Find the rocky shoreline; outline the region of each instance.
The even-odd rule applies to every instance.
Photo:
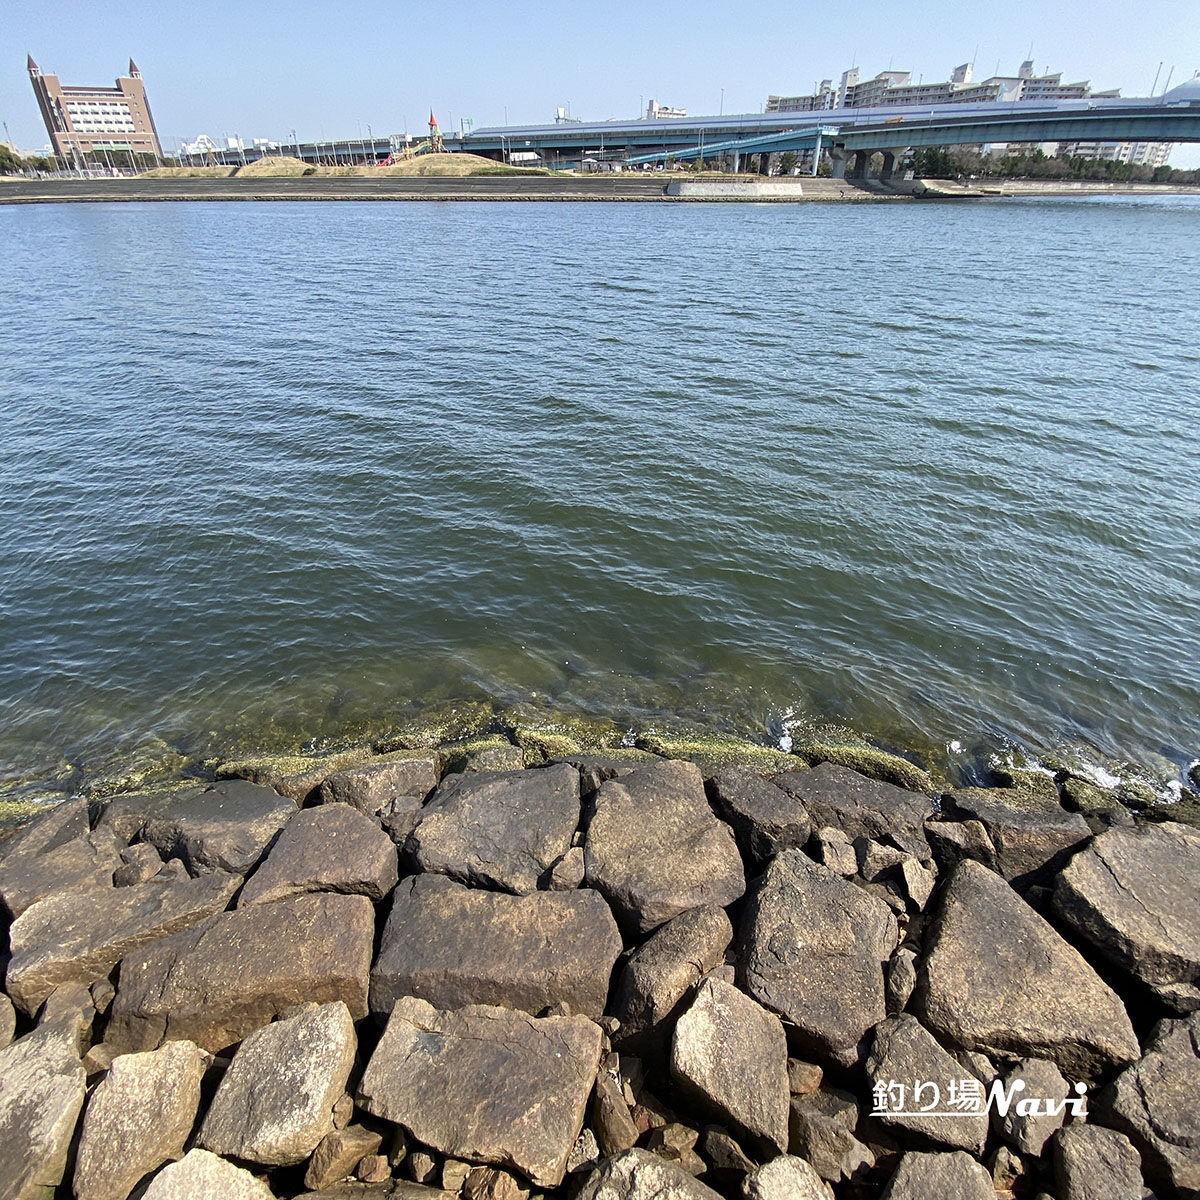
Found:
[[[760,753],[697,764],[667,747],[558,755],[491,740],[457,746],[224,763],[208,783],[63,801],[0,843],[5,972],[0,1007],[0,1200],[73,1195],[82,1200],[307,1197],[623,1200],[921,1200],[1005,1196],[1059,1200],[1200,1197],[1200,832],[1188,825],[1196,803],[1144,808],[1065,773],[999,772],[988,787],[945,789],[902,758]]]

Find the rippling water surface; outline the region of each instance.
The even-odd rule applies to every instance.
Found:
[[[890,745],[1007,743],[1183,766],[1200,750],[1200,486],[1197,475],[1200,200],[1156,199],[837,206],[334,203],[9,206],[0,208],[0,546],[0,781],[60,778],[160,746],[188,753],[272,726],[323,739],[440,697],[482,696],[613,716],[636,731],[676,717],[773,739],[789,717],[845,722]]]

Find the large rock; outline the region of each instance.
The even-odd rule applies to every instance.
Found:
[[[113,887],[113,872],[123,865],[119,854],[124,845],[110,830],[101,828],[40,852],[15,853],[0,861],[0,908],[11,917],[18,917],[39,900],[68,891],[96,890]]]
[[[44,811],[19,828],[0,843],[0,863],[7,864],[23,859],[36,858],[87,833],[90,827],[88,801],[81,797],[76,797],[54,804],[46,805]]]
[[[247,1171],[201,1148],[196,1148],[189,1151],[182,1159],[163,1168],[145,1191],[142,1200],[274,1200],[274,1194],[268,1185]]]
[[[642,767],[620,778],[603,782],[597,793],[585,843],[585,877],[588,884],[605,894],[623,926],[642,936],[687,910],[710,904],[726,906],[745,893],[744,870],[732,830],[714,816],[706,798],[700,769],[688,762],[671,760]]]
[[[1040,1059],[1022,1059],[1011,1067],[1004,1080],[1005,1092],[1014,1096],[1014,1102],[1007,1114],[996,1113],[993,1117],[993,1124],[1002,1137],[1023,1155],[1039,1157],[1047,1140],[1064,1124],[1067,1110],[1063,1102],[1077,1097],[1053,1063]],[[1050,1101],[1050,1107],[1060,1107],[1057,1113],[1042,1111],[1047,1107],[1044,1103],[1034,1106],[1034,1111],[1023,1112],[1021,1100]]]
[[[831,826],[842,831],[850,841],[865,837],[888,843],[927,862],[931,854],[924,835],[924,823],[931,813],[931,802],[927,796],[866,777],[844,766],[824,761],[810,770],[783,773],[775,778],[775,784],[802,803],[815,829]]]
[[[357,1125],[352,1125],[340,1130],[336,1129],[325,1136],[314,1151],[304,1177],[304,1185],[309,1188],[322,1189],[341,1182],[352,1173],[359,1161],[366,1156],[375,1154],[382,1142],[382,1135]]]
[[[875,1158],[870,1148],[855,1136],[856,1122],[849,1113],[839,1112],[823,1091],[808,1096],[792,1098],[789,1117],[789,1152],[802,1158],[811,1164],[821,1178],[833,1182],[851,1180],[874,1167]]]
[[[399,999],[359,1086],[358,1101],[369,1113],[403,1125],[416,1139],[456,1159],[517,1169],[541,1187],[555,1187],[563,1180],[569,1155],[580,1132],[600,1060],[602,1031],[586,1017],[537,1018],[500,1008],[477,1006],[443,1013],[421,999]]]
[[[1054,1166],[1058,1200],[1129,1200],[1142,1195],[1143,1187],[1139,1155],[1127,1138],[1119,1132],[1096,1125],[1077,1122],[1059,1132],[1054,1139]]]
[[[163,1164],[181,1158],[196,1117],[205,1067],[203,1052],[191,1041],[169,1042],[156,1051],[118,1056],[90,1097],[84,1118],[74,1174],[74,1193],[81,1200],[125,1200],[143,1177]]]
[[[778,1018],[730,984],[710,978],[702,984],[692,1004],[676,1023],[671,1055],[671,1071],[681,1089],[711,1111],[717,1120],[781,1151],[787,1148],[790,1093],[788,1077],[786,1036]]]
[[[120,798],[110,804],[101,819],[101,827],[112,826],[131,839],[136,837],[153,845],[164,858],[180,858],[193,876],[218,870],[244,875],[257,863],[280,830],[298,811],[295,803],[267,787],[236,779],[222,781],[204,790],[188,788],[172,792]]]
[[[811,821],[803,806],[791,795],[762,777],[750,766],[734,766],[722,770],[711,780],[711,793],[715,812],[733,828],[743,857],[750,863],[761,865],[783,850],[803,847],[811,834]]]
[[[396,846],[376,822],[346,804],[332,804],[300,812],[287,823],[262,865],[248,879],[239,899],[239,906],[263,903],[298,893],[325,891],[365,895],[374,900],[383,899],[398,880],[398,860]]]
[[[0,1050],[12,1042],[15,1031],[16,1019],[15,1011],[11,1001],[7,996],[0,993]]]
[[[746,1176],[742,1185],[742,1193],[746,1200],[833,1200],[833,1192],[811,1165],[801,1157],[782,1155],[759,1167]]]
[[[423,870],[447,875],[466,884],[525,894],[547,886],[550,869],[570,848],[580,817],[579,772],[565,763],[541,769],[456,776],[443,782],[423,809],[406,845]]]
[[[43,1200],[60,1184],[65,1173],[71,1139],[84,1098],[85,1076],[73,1030],[63,1022],[43,1025],[0,1051],[0,1200]]]
[[[618,982],[613,1014],[621,1023],[618,1039],[622,1045],[649,1049],[669,1043],[670,1026],[685,995],[702,977],[722,963],[733,936],[732,926],[725,910],[712,904],[683,913],[659,928],[628,960]]]
[[[954,1105],[954,1093],[963,1077],[963,1069],[911,1015],[888,1018],[875,1028],[873,1047],[866,1063],[874,1091],[886,1096],[889,1085],[896,1083],[906,1089],[898,1112],[889,1106],[876,1116],[903,1141],[919,1148],[933,1147],[966,1150],[978,1155],[982,1153],[988,1132],[988,1117],[984,1104],[986,1097],[980,1090],[978,1111],[957,1111]],[[913,1094],[918,1080],[927,1086],[920,1097]],[[931,1106],[931,1112],[920,1111]]]
[[[119,1050],[151,1049],[166,1040],[187,1038],[214,1052],[239,1041],[289,1007],[299,1003],[344,1000],[355,1020],[365,1016],[374,930],[374,909],[367,898],[318,892],[224,913],[125,957],[121,966],[117,994],[112,1006],[106,1041]]]
[[[605,1010],[611,973],[623,946],[616,923],[603,897],[595,891],[545,892],[517,895],[468,888],[440,875],[422,875],[407,879],[397,888],[378,958],[371,972],[371,1010],[389,1014],[397,998],[414,995],[444,1010],[475,1004],[496,1005],[536,1013],[562,1000],[573,1010],[598,1019]]]
[[[1120,1075],[1100,1097],[1097,1105],[1102,1122],[1126,1134],[1141,1154],[1144,1174],[1153,1185],[1174,1190],[1183,1198],[1200,1197],[1200,1108],[1195,1100],[1200,1093],[1200,1014],[1193,1014],[1184,1019],[1160,1021],[1153,1029],[1143,1058]]]
[[[178,883],[153,880],[134,886],[87,892],[68,892],[43,899],[24,912],[10,929],[12,959],[8,967],[7,986],[13,1000],[30,1015],[57,987],[71,983],[88,984],[109,974],[128,953],[188,927],[225,909],[241,880],[236,875],[218,874]]]
[[[905,1154],[882,1196],[882,1200],[959,1200],[997,1200],[992,1178],[983,1167],[963,1151],[944,1153],[923,1153],[911,1151]]]
[[[1115,966],[1141,981],[1170,1008],[1179,1013],[1200,1009],[1200,874],[1200,831],[1177,823],[1129,825],[1110,829],[1095,839],[1085,851],[1076,855],[1056,880],[1053,901],[1055,913]]]
[[[397,802],[409,797],[418,797],[422,802],[438,784],[437,758],[431,754],[402,759],[366,763],[329,776],[320,786],[320,798],[323,805],[339,803],[350,805],[369,817],[377,817],[391,811]]]
[[[1118,996],[1104,984],[1084,959],[999,876],[971,860],[957,866],[947,885],[926,943],[927,954],[910,1007],[937,1035],[956,1046],[997,1056],[1049,1058],[1070,1078],[1090,1078],[1112,1067],[1135,1061],[1140,1051],[1128,1016]]]
[[[995,849],[995,869],[1016,886],[1021,887],[1049,878],[1066,863],[1071,854],[1091,837],[1091,829],[1082,815],[1065,811],[1056,798],[1005,788],[986,789],[972,788],[948,793],[944,801],[946,808],[964,818],[977,820],[983,824]]]
[[[828,1054],[851,1052],[866,1031],[885,1017],[884,967],[899,940],[896,919],[885,904],[797,851],[787,851],[774,858],[748,898],[739,933],[739,959],[746,989],[751,996],[795,1025],[798,1040],[806,1049]]]
[[[251,1032],[240,1045],[214,1096],[196,1143],[220,1155],[268,1165],[286,1165],[304,1161],[334,1128],[333,1107],[343,1094],[358,1046],[353,1021],[345,1003],[338,1000],[297,1014]]]
[[[605,1160],[588,1176],[575,1200],[721,1200],[720,1194],[700,1182],[680,1167],[644,1149],[634,1148]]]

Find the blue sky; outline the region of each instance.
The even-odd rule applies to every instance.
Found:
[[[693,0],[688,5],[619,1],[592,6],[503,3],[414,4],[359,0],[341,3],[199,0],[194,4],[141,0],[42,0],[5,6],[0,61],[0,116],[19,148],[38,148],[46,141],[25,70],[25,53],[69,83],[109,84],[135,58],[144,76],[159,132],[168,147],[197,135],[287,138],[293,129],[304,139],[422,131],[431,105],[445,130],[470,117],[478,125],[547,121],[561,104],[581,118],[631,117],[652,97],[694,113],[758,111],[769,92],[807,92],[817,80],[857,64],[867,76],[889,67],[940,80],[957,64],[974,58],[977,76],[1014,72],[1031,48],[1036,67],[1132,95],[1148,95],[1161,61],[1160,89],[1173,65],[1173,85],[1200,70],[1200,27],[1195,0],[1097,0],[1086,8],[1074,0],[1013,0],[1004,4],[859,0],[813,6],[774,0]],[[1172,156],[1176,165],[1200,165],[1200,151],[1191,147]]]

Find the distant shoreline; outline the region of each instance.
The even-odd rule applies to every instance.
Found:
[[[1200,188],[1153,184],[1014,180],[958,184],[948,181],[911,181],[890,187],[876,180],[852,181],[805,177],[764,179],[761,183],[648,173],[640,175],[407,177],[311,177],[136,179],[0,180],[0,204],[195,201],[252,201],[321,200],[426,201],[717,202],[727,203],[878,202],[996,197],[1200,194]]]

